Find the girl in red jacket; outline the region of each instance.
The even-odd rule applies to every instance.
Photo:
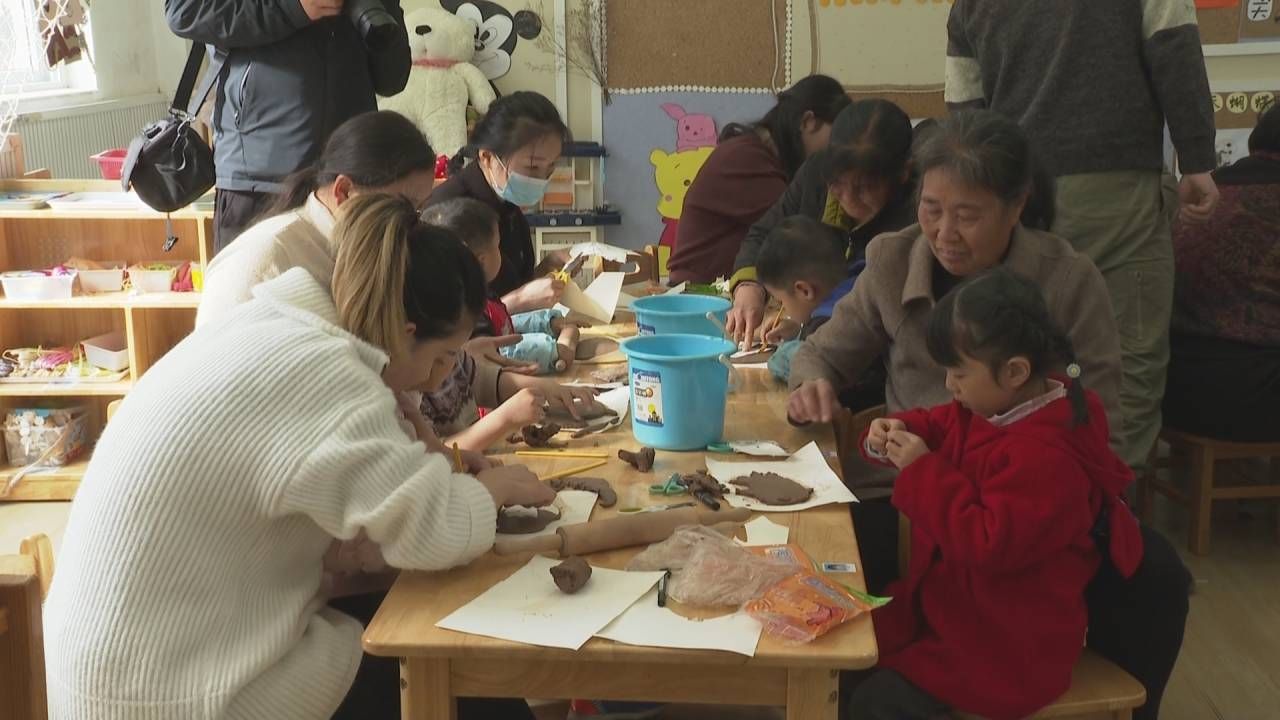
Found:
[[[952,708],[1000,720],[1027,716],[1068,690],[1072,668],[1083,648],[1088,619],[1083,591],[1106,554],[1123,576],[1131,575],[1142,554],[1138,524],[1119,497],[1133,475],[1109,447],[1107,420],[1099,398],[1083,388],[1069,339],[1052,323],[1041,293],[1032,282],[1000,268],[977,276],[945,296],[931,315],[927,341],[931,357],[946,368],[946,385],[956,400],[951,404],[874,421],[863,442],[867,458],[901,468],[891,502],[912,522],[911,564],[905,578],[888,590],[896,600],[874,614],[881,665],[846,694],[848,717],[860,720],[931,718]],[[1068,377],[1057,379],[1050,372],[1065,365]]]

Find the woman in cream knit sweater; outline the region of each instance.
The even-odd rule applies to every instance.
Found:
[[[48,693],[53,718],[326,718],[336,710],[351,684],[361,657],[358,622],[325,606],[320,590],[323,556],[334,538],[350,539],[363,529],[395,567],[429,570],[464,564],[492,546],[497,508],[509,504],[547,504],[555,495],[523,467],[495,468],[473,476],[453,472],[448,459],[409,440],[397,423],[393,390],[437,382],[448,372],[485,298],[481,271],[469,252],[447,232],[418,224],[412,204],[380,195],[352,199],[334,231],[341,240],[331,293],[303,269],[292,269],[254,289],[254,299],[190,335],[154,366],[130,393],[100,440],[71,511],[57,575],[45,607]]]

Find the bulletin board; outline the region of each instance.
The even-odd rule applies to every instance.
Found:
[[[1240,37],[1252,39],[1280,39],[1280,2],[1273,0],[1244,0],[1243,11],[1243,17],[1240,28]]]
[[[1272,91],[1230,92],[1214,92],[1213,97],[1215,127],[1219,129],[1250,129],[1255,127],[1260,114],[1275,104],[1280,95],[1280,82],[1277,82],[1277,89]]]
[[[790,85],[790,12],[792,0],[609,0],[606,4],[606,71],[610,92],[697,91],[722,90],[736,91],[773,91]]]
[[[1196,0],[1197,14],[1202,42],[1206,44],[1232,44],[1240,41],[1280,39],[1280,0]]]

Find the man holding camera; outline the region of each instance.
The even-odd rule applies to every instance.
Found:
[[[404,90],[412,64],[400,0],[165,0],[166,19],[174,34],[215,48],[215,57],[223,60],[212,120],[216,174],[215,247],[220,251],[272,204],[286,176],[313,164],[331,131],[354,115],[376,110],[375,95],[390,96]]]

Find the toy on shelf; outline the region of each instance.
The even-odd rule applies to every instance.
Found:
[[[97,367],[89,362],[81,346],[77,343],[76,347],[30,348],[18,348],[6,350],[0,358],[0,383],[7,384],[32,383],[115,382],[124,379],[125,372]]]
[[[7,412],[3,428],[8,461],[12,466],[63,466],[79,457],[88,445],[87,410],[83,406],[64,408],[16,408]]]

